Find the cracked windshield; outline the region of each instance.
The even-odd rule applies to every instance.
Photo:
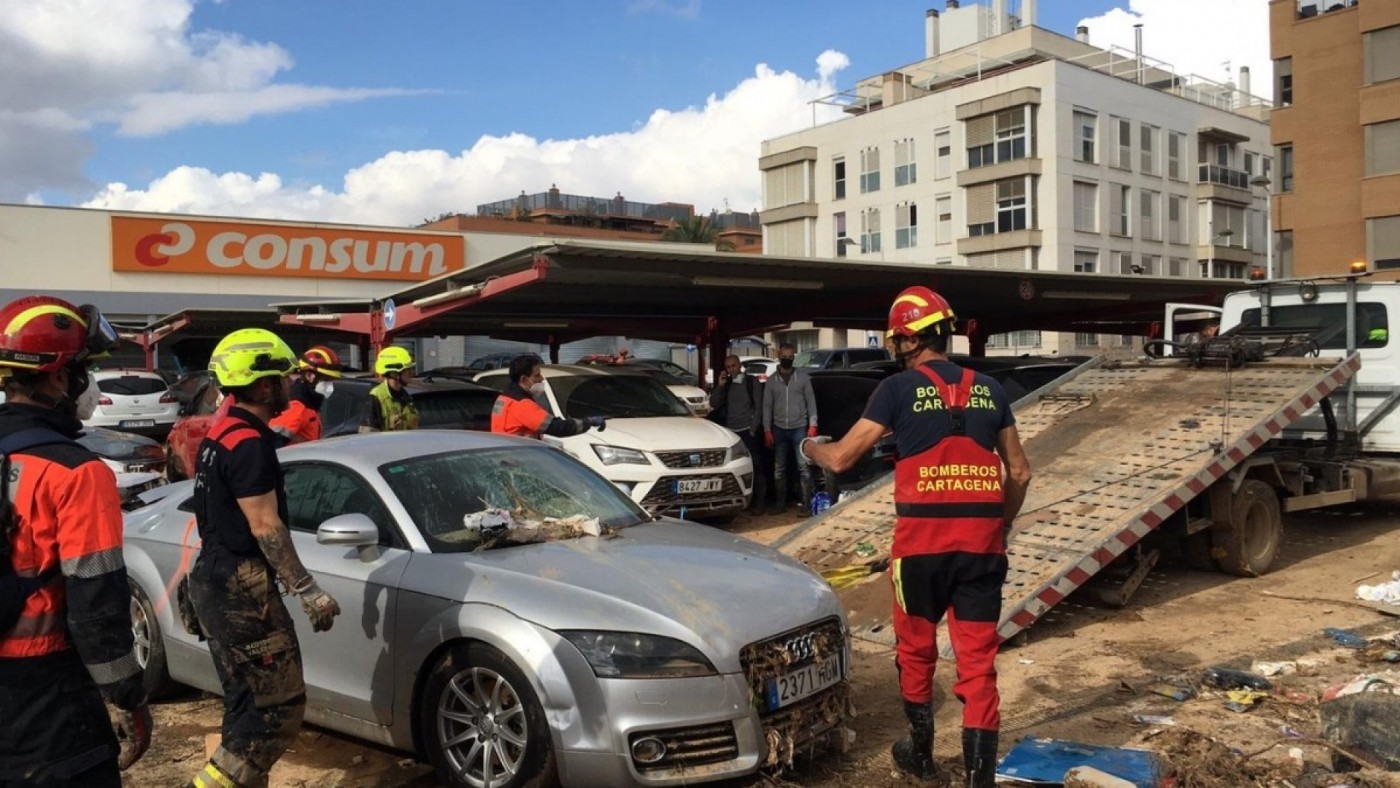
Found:
[[[566,417],[573,418],[587,418],[593,416],[620,418],[690,416],[687,407],[663,385],[650,377],[627,375],[610,375],[594,377],[574,376],[550,377],[549,383]]]
[[[551,531],[576,536],[588,532],[590,523],[601,529],[623,528],[651,519],[615,487],[555,449],[542,447],[525,450],[512,447],[422,457],[381,466],[382,474],[436,553],[473,550],[492,537],[491,527],[500,531],[533,525],[536,533],[540,525],[563,521],[577,527]],[[533,537],[517,541],[541,541]]]

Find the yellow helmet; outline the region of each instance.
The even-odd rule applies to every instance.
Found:
[[[415,366],[415,362],[408,350],[398,346],[391,346],[381,349],[375,361],[375,373],[381,376],[390,373],[396,373]]]
[[[209,363],[209,369],[222,387],[240,387],[249,385],[261,378],[273,376],[284,376],[296,367],[297,359],[293,351],[280,337],[268,330],[256,328],[248,328],[234,331],[219,342],[214,350]]]

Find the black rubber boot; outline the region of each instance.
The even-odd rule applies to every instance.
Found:
[[[966,788],[994,788],[999,739],[998,731],[972,728],[963,728],[963,745],[964,761],[967,773]]]
[[[932,747],[934,731],[932,710],[929,703],[915,703],[905,700],[904,710],[909,723],[910,736],[893,743],[891,750],[891,755],[896,766],[902,771],[920,780],[931,781],[938,779],[940,775],[932,755]]]

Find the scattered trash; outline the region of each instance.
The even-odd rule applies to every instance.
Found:
[[[478,550],[489,549],[501,543],[520,544],[604,535],[599,518],[579,515],[566,518],[547,517],[542,520],[524,519],[506,510],[497,508],[488,508],[480,511],[469,513],[463,517],[464,531],[479,540]]]
[[[1286,738],[1307,738],[1303,733],[1287,725],[1281,725],[1279,728],[1279,732]]]
[[[1375,676],[1363,676],[1334,692],[1319,708],[1323,738],[1348,750],[1353,757],[1333,755],[1333,768],[1339,771],[1351,771],[1355,762],[1400,771],[1400,739],[1394,732],[1400,729],[1400,689],[1387,678]]]
[[[1077,788],[1135,788],[1135,783],[1120,778],[1091,766],[1079,766],[1071,769],[1064,774],[1063,781],[1066,786],[1073,786]]]
[[[1155,753],[1149,750],[1100,746],[1059,740],[1026,738],[1017,743],[998,764],[997,776],[1036,784],[1062,785],[1068,777],[1068,772],[1077,768],[1090,767],[1105,775],[1117,778],[1124,782],[1116,784],[1088,783],[1092,785],[1124,785],[1136,788],[1153,788],[1159,784],[1162,771]]]
[[[1323,634],[1331,639],[1338,645],[1348,648],[1363,648],[1369,644],[1369,640],[1349,630],[1334,628],[1327,628],[1323,630]]]
[[[1189,687],[1179,686],[1163,683],[1159,683],[1148,686],[1147,691],[1181,702],[1194,698],[1197,694],[1195,690]]]
[[[1284,675],[1292,675],[1298,672],[1298,663],[1292,661],[1270,662],[1256,661],[1251,666],[1252,672],[1264,677],[1270,677]]]
[[[873,574],[885,571],[889,565],[889,558],[883,558],[860,564],[825,570],[820,574],[834,590],[840,590],[854,585],[869,576]]]
[[[1250,689],[1268,691],[1273,689],[1273,683],[1262,676],[1245,671],[1236,670],[1220,667],[1210,667],[1203,672],[1202,682],[1206,685],[1225,690],[1240,689]]]
[[[1133,720],[1139,724],[1165,726],[1174,726],[1177,724],[1173,717],[1162,715],[1155,715],[1137,714],[1133,716]]]
[[[1307,705],[1313,703],[1315,699],[1313,695],[1307,692],[1295,689],[1288,689],[1286,688],[1277,694],[1278,698],[1294,705]]]
[[[813,516],[820,514],[826,511],[831,507],[832,503],[830,495],[824,491],[813,494],[810,511]]]
[[[873,543],[867,542],[861,542],[856,545],[855,553],[858,557],[867,558],[875,555],[877,548]]]
[[[1023,658],[1018,660],[1019,664],[1026,665],[1035,665],[1035,660]]]
[[[1382,693],[1396,695],[1400,695],[1400,684],[1396,684],[1399,678],[1393,673],[1364,675],[1360,676],[1347,683],[1330,687],[1323,692],[1321,701],[1326,702],[1350,695],[1369,693]]]
[[[1269,693],[1264,691],[1249,689],[1227,691],[1227,701],[1224,705],[1226,709],[1239,713],[1246,712],[1250,710],[1262,700],[1269,697]]]
[[[1357,598],[1369,602],[1375,602],[1392,605],[1400,605],[1400,571],[1394,571],[1391,576],[1391,581],[1376,585],[1362,585],[1358,586],[1355,593]]]

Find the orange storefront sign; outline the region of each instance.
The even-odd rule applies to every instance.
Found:
[[[123,216],[111,217],[113,270],[124,272],[243,275],[260,276],[401,281],[422,281],[465,266],[464,237],[453,234],[376,231],[336,227],[301,226]]]

